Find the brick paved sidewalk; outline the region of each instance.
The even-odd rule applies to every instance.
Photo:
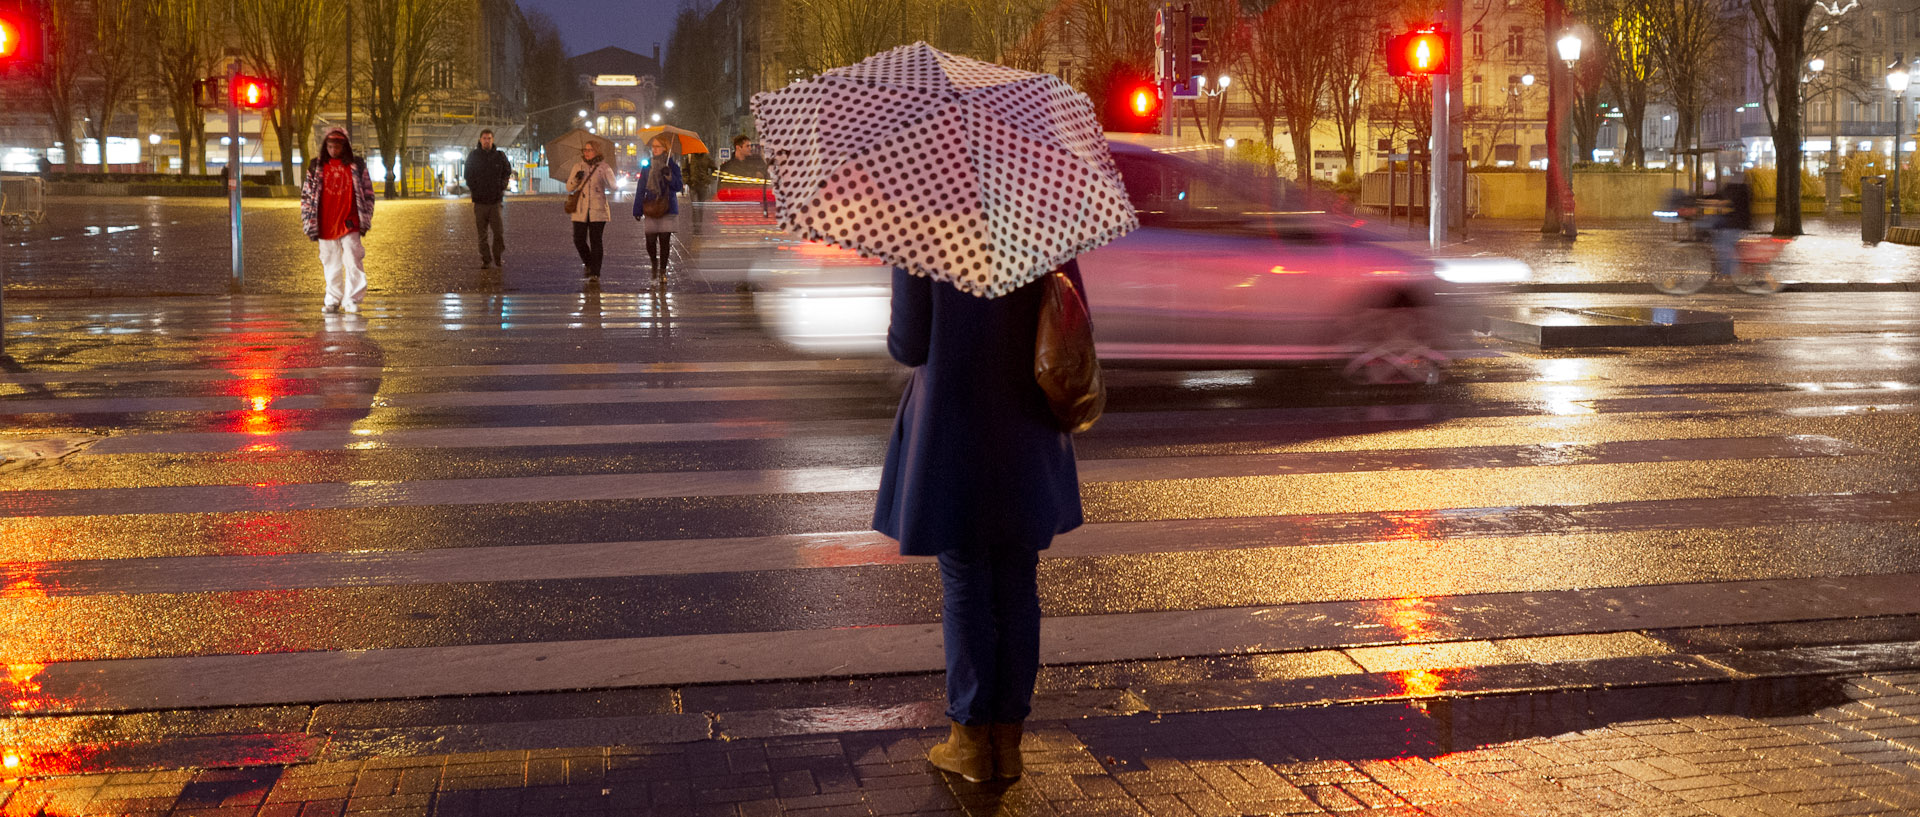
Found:
[[[1280,709],[1091,718],[1031,723],[1028,776],[1014,784],[974,785],[929,769],[923,754],[944,732],[918,729],[653,745],[399,757],[230,770],[183,770],[0,781],[2,815],[174,814],[297,817],[321,815],[897,815],[1219,815],[1367,813],[1394,815],[1920,815],[1920,672],[1839,678],[1791,677],[1721,683]]]

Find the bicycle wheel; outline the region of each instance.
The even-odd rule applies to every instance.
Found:
[[[1748,294],[1763,295],[1778,293],[1784,285],[1772,275],[1767,264],[1743,264],[1733,280],[1735,287]]]
[[[1711,273],[1703,272],[1675,271],[1657,275],[1652,282],[1654,287],[1662,293],[1676,295],[1687,295],[1696,293],[1704,289],[1711,277]]]

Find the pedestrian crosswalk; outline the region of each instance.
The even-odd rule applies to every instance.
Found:
[[[900,374],[889,361],[801,358],[757,332],[749,303],[728,292],[401,297],[374,300],[361,317],[322,316],[291,298],[39,303],[9,326],[13,365],[0,375],[0,622],[0,690],[17,725],[44,716],[934,674],[940,669],[937,577],[928,559],[905,559],[867,525]],[[1823,618],[1920,615],[1913,523],[1920,508],[1912,334],[1880,334],[1848,361],[1817,356],[1835,340],[1785,334],[1739,347],[1634,357],[1491,351],[1462,363],[1455,384],[1425,390],[1361,390],[1317,372],[1110,372],[1110,415],[1077,441],[1089,525],[1059,539],[1042,564],[1045,662],[1058,670],[1197,658],[1268,657],[1303,675],[1413,672],[1426,693],[1445,686],[1432,673],[1462,666],[1666,655],[1676,648],[1648,631]]]

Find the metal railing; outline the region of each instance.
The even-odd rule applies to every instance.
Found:
[[[37,176],[0,176],[0,224],[12,226],[25,226],[43,221],[45,217],[44,181]]]

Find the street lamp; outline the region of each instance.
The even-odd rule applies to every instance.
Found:
[[[667,99],[662,102],[665,108],[670,110],[674,108],[674,101],[670,99]]]
[[[1574,218],[1575,206],[1572,184],[1572,146],[1568,126],[1571,121],[1577,74],[1575,70],[1584,45],[1583,38],[1570,29],[1555,41],[1556,53],[1565,67],[1558,77],[1549,75],[1549,118],[1548,122],[1550,203],[1543,228],[1544,233],[1561,233],[1570,238],[1578,236]],[[1559,20],[1549,20],[1550,24],[1558,26]]]
[[[158,148],[161,139],[157,133],[150,133],[148,139],[152,156],[154,163],[154,172],[158,173],[162,172],[160,165],[160,158]]]
[[[1561,60],[1567,62],[1570,70],[1574,68],[1575,63],[1580,59],[1584,41],[1577,35],[1572,33],[1568,33],[1556,42],[1556,47]]]
[[[653,113],[650,118],[652,123],[657,123],[661,121],[661,115],[658,113]]]
[[[1901,66],[1887,75],[1886,82],[1894,97],[1894,133],[1892,149],[1893,166],[1891,176],[1890,207],[1888,225],[1893,226],[1900,226],[1901,201],[1901,192],[1899,176],[1900,164],[1901,142],[1904,136],[1903,104],[1910,77],[1905,67]]]

